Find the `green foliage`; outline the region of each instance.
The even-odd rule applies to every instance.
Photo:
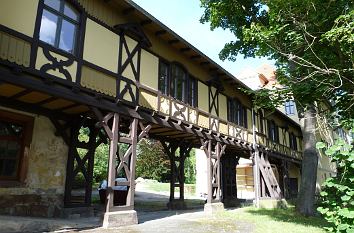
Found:
[[[228,43],[220,53],[220,58],[236,60],[237,55],[242,54],[246,57],[254,57],[259,56],[268,57],[276,61],[277,71],[277,79],[284,88],[276,88],[272,90],[263,90],[257,93],[253,93],[256,98],[256,105],[263,107],[275,107],[288,99],[289,95],[293,96],[299,106],[306,107],[315,101],[332,100],[338,116],[345,120],[352,119],[354,114],[354,37],[354,0],[338,0],[334,1],[326,0],[237,0],[201,0],[201,6],[206,8],[200,22],[210,22],[211,29],[219,27],[230,30],[235,36],[235,40]],[[263,101],[271,96],[273,101]],[[275,106],[268,106],[271,102]]]
[[[142,177],[148,179],[153,179],[162,182],[169,182],[170,176],[170,163],[169,159],[165,153],[160,142],[152,140],[143,139],[139,142],[137,150],[136,177]],[[93,180],[95,186],[102,181],[107,179],[108,173],[108,166],[109,144],[100,144],[95,151],[93,174]],[[196,167],[195,152],[193,149],[185,161],[185,181],[187,184],[191,184],[195,183],[195,171]],[[79,140],[83,142],[88,142],[89,138],[89,132],[88,128],[80,128]],[[76,176],[76,186],[81,187],[84,183],[84,178],[81,172]],[[119,153],[124,154],[128,148],[127,144],[119,143]],[[78,152],[81,158],[85,155],[87,151],[83,149],[79,149]],[[124,173],[122,169],[122,173],[117,175],[120,177],[124,177]]]
[[[195,151],[193,148],[190,153],[189,157],[186,158],[185,163],[184,174],[185,172],[185,183],[188,184],[195,184],[196,180],[196,162]]]
[[[102,182],[103,180],[107,180],[108,172],[108,161],[109,149],[109,145],[105,144],[101,144],[96,148],[94,160],[93,176],[93,180],[96,184]]]
[[[139,143],[137,151],[136,173],[136,177],[141,177],[149,179],[153,179],[161,182],[165,182],[169,181],[170,167],[170,163],[169,159],[165,153],[163,152],[163,148],[160,142],[152,140],[143,139]]]
[[[317,149],[325,150],[325,154],[331,157],[333,161],[337,163],[337,176],[327,179],[323,185],[320,197],[318,210],[331,225],[332,226],[327,229],[332,232],[341,232],[354,233],[354,150],[352,145],[347,144],[342,140],[337,140],[335,144],[327,148],[324,143],[317,143]]]

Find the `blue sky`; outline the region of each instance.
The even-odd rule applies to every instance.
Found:
[[[239,56],[236,62],[226,61],[221,61],[218,56],[219,52],[223,48],[224,44],[235,39],[235,38],[231,32],[218,29],[211,31],[208,24],[201,24],[199,20],[204,10],[200,6],[199,0],[132,0],[135,2],[160,21],[212,59],[232,74],[236,76],[244,69],[255,69],[264,63],[274,63],[264,58],[249,59],[243,59],[243,56]]]

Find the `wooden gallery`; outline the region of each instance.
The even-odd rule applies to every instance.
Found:
[[[91,208],[92,181],[95,149],[102,143],[109,144],[108,188],[104,219],[104,226],[137,223],[137,216],[134,210],[135,170],[137,143],[145,137],[161,141],[171,161],[171,179],[170,208],[177,208],[183,205],[184,177],[183,163],[192,148],[202,149],[207,159],[207,202],[204,210],[211,211],[222,207],[225,200],[236,199],[236,167],[240,157],[253,160],[254,186],[256,199],[276,199],[287,198],[290,192],[289,178],[300,178],[302,136],[300,126],[281,112],[254,111],[250,97],[238,90],[246,86],[186,41],[130,0],[5,0],[0,3],[0,214],[27,216],[62,217],[67,213]],[[113,200],[113,186],[128,186],[128,194],[125,205],[115,206]],[[84,177],[84,187],[78,193],[73,184],[78,174]],[[89,131],[89,140],[81,141],[78,137],[82,127]],[[129,145],[124,155],[119,153],[120,142]],[[117,174],[124,174],[126,181],[116,181]],[[182,193],[177,199],[174,194],[175,188]],[[274,174],[275,165],[278,174]],[[87,152],[82,155],[79,150]]]

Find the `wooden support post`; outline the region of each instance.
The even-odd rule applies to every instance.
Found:
[[[134,203],[135,185],[135,173],[136,155],[136,151],[138,140],[137,130],[138,128],[138,121],[137,119],[133,119],[133,121],[131,123],[131,130],[130,134],[131,138],[131,147],[130,168],[130,176],[128,180],[130,188],[129,187],[127,198],[127,206],[129,206],[134,207]]]
[[[118,144],[119,132],[119,115],[116,113],[114,113],[113,118],[113,123],[112,128],[111,130],[106,128],[105,129],[106,132],[108,129],[107,135],[113,135],[110,139],[110,141],[108,167],[107,197],[106,204],[106,212],[110,212],[114,205],[114,192],[113,187],[115,186],[116,172],[116,161]]]
[[[96,149],[99,144],[96,140],[97,135],[99,134],[99,130],[95,127],[93,122],[88,119],[83,118],[76,121],[71,124],[71,131],[70,136],[66,136],[69,141],[69,149],[67,165],[67,172],[65,188],[65,194],[64,199],[65,207],[87,207],[91,205],[92,180],[93,178],[94,154]],[[84,179],[84,187],[85,191],[84,195],[73,195],[73,185],[80,172]],[[89,142],[83,142],[79,141],[80,128],[87,127],[89,130]],[[64,135],[66,131],[62,131],[59,135]],[[78,153],[78,149],[82,149],[82,153]],[[58,125],[54,124],[59,131]]]
[[[185,141],[173,142],[169,142],[161,141],[162,144],[166,153],[169,157],[170,161],[171,174],[170,183],[170,197],[168,205],[169,209],[181,209],[185,208],[184,197],[184,184],[185,180],[184,167],[184,163],[186,158],[189,154],[192,147],[192,143]],[[174,195],[176,186],[179,188],[179,200],[176,200]],[[176,154],[178,147],[179,149],[179,155]]]
[[[284,160],[282,160],[282,166],[281,164],[282,170],[281,168],[282,172],[281,172],[283,183],[283,194],[285,199],[290,198],[289,185],[289,166],[288,161]]]
[[[102,115],[96,108],[95,113],[100,122],[96,125],[103,128],[110,140],[110,146],[108,170],[108,185],[107,190],[106,211],[104,218],[103,227],[107,228],[110,227],[116,227],[124,225],[138,224],[136,211],[134,211],[135,179],[136,152],[138,140],[148,136],[148,133],[151,128],[151,125],[145,126],[135,118],[129,119],[129,132],[128,136],[120,134],[119,126],[125,122],[118,113],[108,113],[104,118]],[[126,200],[117,200],[117,205],[115,205],[114,195],[116,194],[114,190],[116,186],[127,186],[127,193]],[[118,143],[128,144],[129,146],[124,155],[119,153]],[[123,173],[125,180],[117,180],[117,175]],[[113,117],[113,123],[111,129],[108,123]],[[120,190],[124,192],[126,190]]]
[[[216,202],[220,201],[221,191],[221,176],[220,178],[221,170],[221,164],[220,166],[221,156],[224,154],[226,146],[222,146],[220,142],[217,142],[213,148],[212,141],[208,140],[204,142],[202,140],[202,146],[207,157],[207,161],[208,191],[208,196],[207,203],[212,203],[214,199]]]
[[[207,149],[206,153],[207,157],[207,179],[208,185],[207,183],[208,190],[207,203],[210,204],[212,203],[213,194],[212,179],[212,158],[211,160],[212,154],[212,149],[211,140],[209,140],[207,144]]]
[[[240,157],[237,157],[233,154],[227,154],[222,157],[221,162],[222,174],[221,172],[222,184],[222,200],[225,206],[234,207],[235,207],[239,204],[237,200],[237,192],[236,171],[236,167],[238,163]]]
[[[201,140],[202,148],[203,148],[207,158],[207,177],[208,193],[207,202],[204,208],[205,212],[213,213],[218,211],[224,208],[222,203],[220,202],[221,198],[221,177],[220,175],[221,171],[221,167],[220,163],[221,157],[224,153],[227,145],[222,146],[220,142],[217,142],[213,147],[212,140],[207,140],[205,141]]]
[[[257,132],[256,123],[256,114],[254,108],[252,108],[252,121],[253,145],[253,151],[254,149],[253,156],[253,169],[254,183],[255,203],[256,208],[259,208],[259,204],[261,193],[261,189],[260,191],[261,185],[260,179],[261,181],[261,179],[259,171],[259,152],[258,148],[256,130]]]

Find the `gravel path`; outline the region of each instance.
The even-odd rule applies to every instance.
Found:
[[[156,220],[146,221],[140,224],[112,229],[107,229],[99,228],[81,231],[87,233],[96,233],[100,232],[107,233],[113,233],[118,232],[125,233],[178,233],[182,232],[193,233],[218,233],[227,232],[244,233],[253,232],[254,226],[249,223],[232,221],[229,219],[224,219],[207,215],[202,211],[192,212],[160,211],[158,212],[150,212],[149,215],[156,215]]]

